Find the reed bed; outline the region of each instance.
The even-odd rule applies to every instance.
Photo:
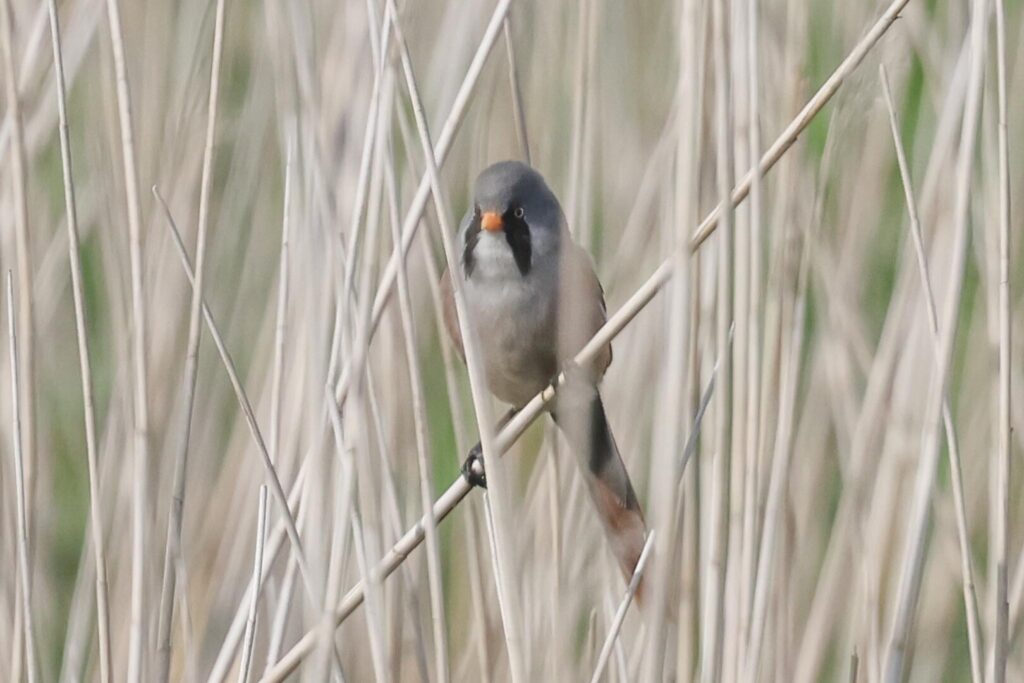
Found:
[[[323,2],[0,0],[0,253],[9,353],[0,366],[0,679],[14,681],[858,681],[1024,681],[1024,304],[1019,293],[1021,168],[1024,5],[1018,2],[756,0]],[[545,413],[560,379],[502,426],[470,343],[467,372],[441,325],[439,274],[459,257],[454,238],[477,172],[505,157],[530,161],[558,193],[575,239],[595,256],[610,320],[575,360],[585,365],[609,339],[616,353],[600,391],[652,532],[633,580],[623,581],[587,496],[573,455]],[[458,469],[474,442],[482,441],[489,490],[472,489]]]

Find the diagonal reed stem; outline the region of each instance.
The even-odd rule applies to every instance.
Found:
[[[175,597],[175,558],[181,551],[181,539],[188,456],[197,379],[202,322],[200,314],[203,292],[209,221],[214,146],[225,18],[225,0],[218,0],[216,6],[210,81],[209,85],[206,134],[203,156],[196,247],[195,285],[192,289],[182,397],[182,433],[174,464],[172,494],[165,545],[162,588],[158,619],[157,664],[159,681],[167,681],[170,668],[172,627]]]
[[[736,206],[748,196],[755,174],[763,175],[773,168],[815,117],[837,92],[845,81],[896,20],[909,0],[894,0],[763,155],[757,167],[750,170],[731,193],[731,203]],[[649,277],[595,335],[574,359],[577,364],[585,365],[628,324],[650,301],[671,276],[673,257],[669,256]],[[495,445],[498,453],[504,453],[541,413],[554,396],[555,387],[549,387],[534,398],[508,422],[497,435]],[[381,580],[387,578],[424,539],[426,520],[420,519],[401,537],[381,560],[377,569]],[[262,683],[278,682],[288,676],[314,648],[318,632],[314,629],[305,634],[276,664],[265,672]],[[433,517],[440,523],[472,489],[461,476],[434,502]],[[357,582],[343,597],[332,616],[334,623],[339,626],[363,601],[363,585]],[[686,248],[696,251],[717,227],[721,207],[716,207],[699,225]],[[379,299],[386,300],[389,285],[386,273],[377,294]],[[565,379],[560,376],[555,384],[559,384]]]

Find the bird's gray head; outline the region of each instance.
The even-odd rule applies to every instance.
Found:
[[[464,221],[463,238],[463,267],[468,278],[483,256],[496,261],[512,259],[521,276],[527,276],[538,258],[558,251],[565,226],[564,215],[557,199],[539,173],[527,165],[516,161],[504,161],[492,165],[479,174],[474,186],[473,204]]]

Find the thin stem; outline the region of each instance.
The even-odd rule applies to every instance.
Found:
[[[107,586],[107,565],[101,504],[95,410],[92,374],[87,333],[87,323],[83,290],[83,281],[75,187],[72,175],[72,163],[67,112],[65,74],[59,19],[55,0],[47,0],[55,74],[59,122],[58,129],[60,142],[70,269],[83,400],[89,492],[89,519],[95,569],[96,618],[101,682],[108,683],[111,679],[110,619]]]
[[[591,17],[596,13],[595,0],[580,0],[577,4],[578,14],[576,22],[576,44],[572,100],[573,104],[569,158],[570,160],[568,197],[566,214],[569,226],[580,243],[585,245],[589,243],[587,226],[580,221],[581,189],[583,175],[582,160],[586,136],[586,108],[589,91],[588,87],[590,43],[591,32]]]
[[[532,165],[522,92],[520,85],[512,35],[511,20],[506,16],[503,25],[503,33],[508,63],[509,82],[513,108],[513,116],[520,148],[524,160],[527,165]]]
[[[283,373],[285,361],[285,343],[286,339],[289,289],[289,251],[290,229],[291,187],[293,143],[289,140],[286,156],[282,216],[282,224],[280,248],[278,294],[275,321],[274,356],[271,385],[271,406],[270,447],[271,459],[276,465],[280,463],[280,433]]]
[[[762,262],[763,257],[761,207],[761,176],[756,172],[752,177],[748,211],[749,222],[746,232],[746,311],[738,311],[738,315],[746,320],[745,329],[747,345],[743,365],[745,369],[745,443],[741,444],[741,452],[745,452],[743,547],[743,618],[748,626],[740,633],[741,643],[748,644],[754,608],[754,591],[756,584],[757,529],[759,525],[760,454],[759,445],[761,360]],[[759,7],[757,0],[745,0],[746,33],[742,55],[745,61],[746,113],[747,141],[746,158],[751,162],[761,155],[759,86],[760,82]],[[744,655],[745,660],[751,659],[748,648]]]
[[[756,174],[765,175],[797,140],[801,133],[835,94],[848,77],[860,64],[869,52],[897,19],[909,0],[894,0],[835,70],[762,156],[758,166],[749,170],[733,190],[731,196],[731,205],[735,206],[745,199],[750,192]],[[717,229],[721,213],[727,204],[720,203],[700,224],[691,238],[691,250],[696,250]]]
[[[14,51],[15,41],[13,8],[10,0],[0,0],[0,22],[3,28],[2,54],[5,74],[7,114],[6,121],[10,127],[12,152],[10,166],[14,213],[15,247],[18,276],[18,313],[23,343],[21,357],[22,391],[21,398],[24,433],[25,484],[29,514],[33,508],[32,501],[34,496],[37,466],[35,443],[34,393],[35,373],[34,311],[31,245],[28,220],[27,167],[23,124]],[[26,524],[33,526],[31,516]]]
[[[258,448],[273,493],[284,517],[287,532],[300,569],[308,595],[314,605],[320,605],[322,600],[318,586],[310,572],[302,547],[294,516],[261,432],[250,402],[239,377],[233,361],[220,334],[215,321],[207,305],[203,301],[202,310],[206,324],[227,372],[236,397],[245,417],[251,435]],[[163,209],[183,267],[190,283],[194,282],[192,266],[177,228],[163,199],[154,186],[154,194]]]
[[[146,529],[148,476],[149,466],[147,383],[146,372],[146,309],[144,291],[141,216],[132,115],[124,42],[118,0],[106,0],[114,65],[129,234],[129,247],[131,290],[131,346],[133,390],[133,480],[131,598],[131,609],[127,680],[133,683],[142,679],[144,661],[145,617]]]
[[[243,593],[243,600],[239,604],[207,680],[211,683],[220,683],[226,679],[237,648],[244,637],[244,630],[247,616],[244,599],[255,587],[251,580]],[[286,535],[285,522],[279,518],[270,534],[265,552],[264,573],[268,572],[283,547]],[[303,496],[306,490],[304,486],[309,459],[304,459],[289,494],[289,504],[291,508],[297,508],[300,519],[306,507]],[[289,569],[297,568],[296,555],[289,555]]]
[[[238,679],[238,683],[244,683],[248,681],[251,668],[257,617],[257,611],[263,580],[263,561],[267,520],[267,488],[265,484],[260,486],[259,495],[256,544],[254,555],[254,563],[251,582],[253,588],[249,593],[250,598]]]
[[[717,258],[717,293],[716,342],[720,365],[717,390],[715,394],[715,450],[712,462],[712,485],[708,572],[706,577],[704,614],[702,618],[701,681],[708,683],[722,678],[726,617],[726,582],[730,551],[730,524],[729,517],[732,474],[733,387],[732,352],[728,344],[729,331],[733,322],[734,286],[733,207],[729,200],[733,166],[731,85],[728,58],[726,16],[723,0],[713,3],[716,121],[716,185],[720,202],[719,242],[715,251]]]
[[[892,627],[885,658],[884,679],[887,683],[896,683],[903,676],[903,666],[922,578],[931,502],[938,452],[938,419],[941,412],[942,398],[946,393],[963,283],[968,239],[968,219],[975,144],[980,110],[985,48],[985,33],[986,17],[984,0],[974,0],[971,26],[971,74],[964,108],[956,182],[953,221],[954,238],[952,263],[948,274],[950,281],[940,333],[939,372],[933,377],[925,411],[921,456],[902,561]]]
[[[998,107],[999,220],[999,252],[999,344],[998,355],[999,371],[997,389],[998,401],[997,508],[997,523],[995,557],[997,586],[993,593],[995,625],[992,649],[993,679],[996,683],[1002,683],[1006,680],[1009,643],[1009,614],[1008,591],[1010,511],[1011,447],[1011,333],[1012,329],[1010,279],[1010,187],[1005,20],[1004,0],[995,0],[996,47]]]
[[[479,429],[485,466],[489,478],[488,499],[497,530],[496,549],[499,570],[497,581],[505,637],[513,683],[526,682],[526,663],[521,649],[522,625],[514,600],[515,594],[511,587],[512,561],[511,508],[509,484],[501,477],[504,473],[495,445],[490,406],[479,347],[464,298],[462,270],[453,240],[455,232],[450,224],[447,204],[441,183],[426,118],[416,82],[408,49],[401,27],[394,0],[388,0],[388,8],[390,12],[408,91],[411,100],[427,168],[449,274],[452,280],[454,297],[470,380],[471,392]],[[428,514],[428,525],[433,523]]]
[[[942,396],[942,416],[948,448],[953,487],[955,511],[960,549],[962,581],[968,632],[969,653],[971,662],[972,680],[979,683],[984,680],[982,673],[980,627],[971,555],[959,445],[947,396]],[[880,65],[879,72],[886,103],[907,205],[911,232],[928,315],[929,327],[933,344],[936,371],[940,370],[940,354],[938,315],[930,280],[923,244],[922,233],[907,162],[885,67]]]
[[[479,46],[468,69],[438,137],[433,153],[439,167],[443,164],[452,148],[454,137],[465,115],[488,56],[496,42],[512,0],[499,0],[484,32]],[[411,245],[430,197],[430,174],[425,170],[403,221],[402,230],[402,248],[406,253]],[[379,323],[394,287],[397,274],[397,260],[392,257],[385,267],[375,294],[368,333],[372,335]],[[354,355],[347,365],[336,390],[336,398],[340,404],[347,394],[352,375],[362,363],[362,358]]]
[[[752,599],[750,630],[743,680],[757,681],[768,609],[770,582],[772,577],[781,515],[785,502],[785,491],[793,450],[795,408],[805,327],[806,304],[810,241],[805,234],[804,254],[800,269],[797,295],[790,318],[790,343],[785,363],[780,369],[782,376],[780,386],[779,430],[775,441],[766,503],[755,576],[755,584]]]
[[[40,679],[36,657],[34,622],[32,611],[30,560],[28,533],[28,523],[27,500],[20,411],[20,392],[16,327],[15,319],[17,311],[14,305],[13,286],[13,279],[10,269],[6,275],[6,299],[8,311],[9,353],[11,373],[13,440],[18,531],[17,538],[19,574],[21,578],[21,590],[25,655],[28,665],[28,683],[34,683]]]
[[[385,143],[385,182],[395,256],[398,260],[399,307],[407,373],[409,378],[420,489],[421,505],[427,524],[426,528],[428,580],[433,621],[436,675],[438,681],[446,681],[450,679],[445,622],[445,614],[441,570],[441,561],[436,522],[432,516],[432,497],[433,482],[430,465],[428,424],[410,291],[405,256],[401,248],[401,227],[399,221],[399,208],[389,135]]]
[[[760,173],[764,174],[773,168],[817,114],[836,93],[845,80],[890,27],[909,0],[895,0],[887,9],[800,112],[784,130],[760,160]],[[672,271],[672,257],[668,257],[648,278],[591,339],[573,360],[577,365],[585,366],[642,311],[669,278]],[[528,402],[497,434],[495,444],[499,453],[504,453],[540,414],[555,395],[555,387],[548,387]],[[420,518],[393,546],[379,562],[378,571],[382,581],[394,572],[424,539],[426,521]],[[261,681],[265,683],[279,682],[291,673],[314,648],[318,632],[314,629],[309,631],[272,667],[266,671]],[[465,478],[459,476],[434,503],[433,515],[439,524],[471,490]],[[362,603],[364,592],[362,584],[356,584],[343,597],[332,617],[336,626],[345,621]],[[719,211],[717,207],[701,222],[686,248],[694,252],[717,227]],[[752,176],[756,170],[752,170],[731,193],[731,201],[734,206],[747,197]],[[384,293],[390,286],[386,272],[378,292],[378,300],[387,299]],[[565,379],[560,376],[554,384],[559,384]],[[403,241],[407,235],[403,224]]]
[[[611,654],[612,648],[616,643],[627,613],[645,570],[653,545],[655,533],[651,531],[648,536],[624,595],[617,609],[607,636],[601,650],[590,683],[596,683],[600,680]]]
[[[196,246],[195,284],[192,289],[182,397],[182,411],[183,421],[181,439],[174,463],[174,475],[163,566],[163,580],[158,621],[158,676],[161,681],[168,680],[171,652],[171,638],[175,596],[175,556],[181,552],[181,539],[188,456],[196,388],[202,323],[200,312],[203,294],[213,158],[225,18],[225,0],[217,0],[215,18],[212,61],[208,97],[206,136],[203,155]]]

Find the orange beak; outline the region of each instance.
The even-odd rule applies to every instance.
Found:
[[[503,229],[503,219],[497,212],[486,212],[482,214],[481,221],[481,228],[491,232]]]

